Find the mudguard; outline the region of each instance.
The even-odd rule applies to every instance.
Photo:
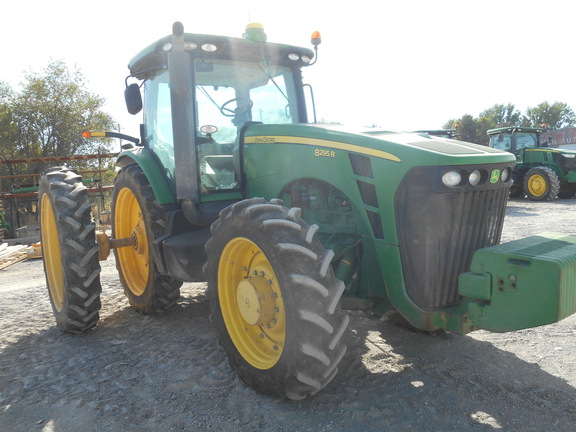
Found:
[[[149,182],[154,192],[156,199],[159,204],[171,204],[176,202],[175,196],[171,188],[168,180],[161,165],[157,160],[152,151],[142,147],[122,152],[118,155],[116,166],[123,167],[135,163],[141,167]]]

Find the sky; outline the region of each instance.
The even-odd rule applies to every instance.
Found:
[[[402,0],[307,1],[293,0],[280,2],[256,0],[236,1],[227,0],[149,1],[130,2],[105,0],[86,2],[66,0],[7,0],[1,7],[3,19],[0,28],[0,79],[17,90],[27,71],[40,72],[52,60],[62,60],[71,68],[78,68],[88,81],[88,90],[107,99],[104,109],[116,119],[122,132],[137,136],[141,115],[133,116],[126,112],[123,94],[128,61],[142,49],[170,32],[174,21],[182,21],[186,32],[240,37],[249,21],[264,24],[269,41],[309,47],[311,33],[318,30],[322,36],[317,64],[304,70],[305,82],[313,85],[318,118],[327,121],[364,126],[376,125],[389,130],[438,129],[447,121],[467,113],[474,116],[496,104],[513,103],[521,112],[544,101],[566,103],[576,111],[575,2],[568,0],[549,0],[545,2],[530,0]]]

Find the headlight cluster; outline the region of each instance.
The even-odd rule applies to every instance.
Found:
[[[470,171],[460,169],[447,171],[442,176],[442,183],[446,186],[451,188],[460,187],[468,185],[475,187],[481,186],[487,182],[494,184],[500,182],[505,183],[510,180],[511,174],[511,167],[507,167],[502,170],[498,169],[493,169],[489,171],[485,169],[474,169]]]

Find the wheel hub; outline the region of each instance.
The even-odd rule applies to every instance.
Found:
[[[535,196],[540,196],[544,194],[546,190],[546,180],[540,175],[535,175],[530,178],[529,185],[529,189],[531,193]]]
[[[136,242],[133,248],[136,253],[141,255],[146,253],[146,245],[144,241],[137,241],[140,239],[145,239],[146,235],[145,226],[143,222],[142,216],[143,215],[139,214],[138,221],[131,235],[135,238]]]
[[[237,291],[237,303],[238,309],[243,319],[251,326],[262,326],[268,324],[273,321],[275,313],[276,304],[273,290],[269,281],[262,276],[254,276],[243,280],[238,284]]]

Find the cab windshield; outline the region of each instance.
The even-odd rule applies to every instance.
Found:
[[[196,133],[196,147],[200,169],[201,192],[205,195],[214,191],[237,189],[239,185],[238,137],[243,126],[250,123],[281,124],[296,123],[299,118],[296,90],[293,73],[289,67],[261,62],[250,62],[217,59],[208,61],[196,59],[194,65]],[[145,138],[147,143],[154,151],[166,169],[167,175],[173,182],[175,165],[169,79],[169,73],[165,71],[156,77],[146,82],[145,125]]]
[[[494,148],[515,153],[526,148],[533,148],[538,147],[538,138],[537,134],[525,132],[514,132],[513,134],[507,133],[492,135],[490,138],[489,146]]]
[[[195,68],[196,97],[197,105],[197,124],[199,128],[206,125],[212,125],[218,127],[218,132],[212,137],[219,142],[230,142],[235,140],[239,129],[248,122],[258,122],[270,124],[279,124],[292,123],[298,118],[296,99],[291,69],[276,65],[265,65],[261,63],[219,60],[207,62],[197,60]]]

